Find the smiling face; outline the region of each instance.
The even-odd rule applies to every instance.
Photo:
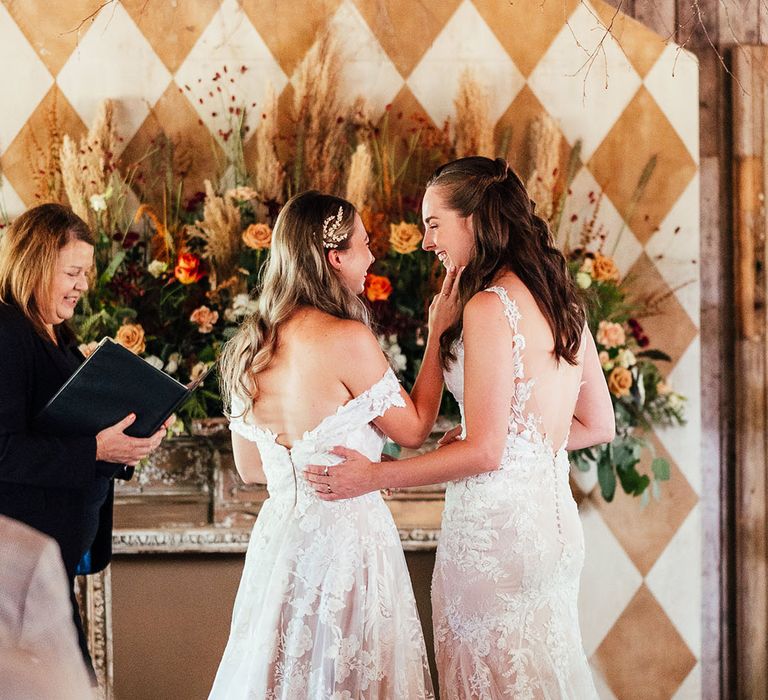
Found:
[[[40,308],[45,324],[51,327],[69,319],[74,315],[75,308],[80,298],[88,289],[88,277],[93,267],[94,247],[88,243],[78,240],[72,240],[59,250],[56,264],[51,284],[47,294],[41,299]]]
[[[349,237],[349,246],[343,250],[331,249],[328,253],[330,263],[337,272],[345,286],[357,295],[362,294],[368,270],[375,260],[369,248],[369,237],[359,215],[355,213],[352,233]]]
[[[472,224],[472,217],[463,217],[456,211],[448,208],[441,194],[440,188],[436,186],[427,187],[422,204],[422,216],[425,228],[425,233],[422,243],[423,250],[434,252],[445,266],[461,267],[466,265],[472,257],[474,248],[474,236]]]

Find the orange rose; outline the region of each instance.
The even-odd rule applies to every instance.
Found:
[[[593,261],[591,273],[594,278],[599,281],[619,281],[619,272],[612,258],[603,255],[597,251]]]
[[[174,275],[179,282],[185,285],[195,283],[203,277],[203,273],[200,268],[201,266],[200,259],[192,253],[181,253],[178,257],[177,264],[174,269]]]
[[[269,226],[263,223],[252,224],[243,232],[242,237],[243,243],[248,247],[252,249],[259,250],[270,248],[271,242],[272,232]]]
[[[219,315],[217,311],[212,311],[206,306],[201,306],[193,311],[190,317],[190,321],[198,326],[198,331],[203,334],[211,332],[215,323],[217,322]]]
[[[372,274],[368,274],[365,283],[365,294],[369,301],[386,301],[392,293],[393,289],[392,285],[388,278],[384,276],[380,276]]]
[[[390,242],[393,250],[398,253],[403,254],[409,254],[417,250],[422,239],[422,235],[417,225],[411,223],[401,222],[400,224],[390,224]]]
[[[631,373],[628,369],[621,367],[615,367],[609,376],[608,381],[608,386],[611,393],[618,397],[629,395],[633,381]]]
[[[141,325],[137,324],[124,323],[118,330],[115,340],[121,345],[132,352],[138,355],[145,351],[145,332]]]

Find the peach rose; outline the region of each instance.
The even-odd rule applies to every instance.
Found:
[[[372,274],[368,274],[365,283],[365,294],[369,301],[386,301],[392,293],[393,289],[392,285],[388,278],[384,276],[380,276]]]
[[[390,242],[393,250],[398,253],[403,254],[409,254],[417,250],[423,237],[417,225],[400,221],[400,224],[390,224]]]
[[[269,226],[263,223],[252,224],[243,232],[242,237],[243,243],[249,248],[257,250],[268,249],[271,244],[272,231]]]
[[[621,367],[615,367],[609,376],[608,381],[608,387],[611,393],[618,397],[629,395],[633,381],[631,373],[628,369]]]
[[[203,305],[193,311],[190,317],[190,321],[198,326],[198,331],[203,334],[211,332],[219,317],[218,312],[210,310],[207,306]]]
[[[594,278],[599,281],[619,281],[619,272],[612,258],[605,256],[598,252],[595,255],[592,267],[591,273]]]
[[[124,323],[118,330],[115,339],[121,345],[132,352],[138,355],[142,354],[145,350],[145,334],[144,330],[140,324],[136,324]]]
[[[95,350],[98,345],[98,341],[91,341],[91,342],[78,345],[78,348],[82,355],[86,358],[90,356]]]
[[[203,273],[200,268],[201,266],[200,259],[192,253],[181,253],[178,257],[177,264],[174,269],[174,275],[179,282],[186,285],[194,283],[202,279]]]
[[[604,321],[600,321],[596,335],[596,339],[599,344],[607,348],[612,348],[621,346],[625,344],[626,338],[624,330],[621,324]]]

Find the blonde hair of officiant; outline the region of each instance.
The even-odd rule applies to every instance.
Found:
[[[341,220],[336,232],[340,239],[335,250],[346,250],[349,246],[356,212],[354,206],[344,199],[314,191],[307,191],[291,198],[281,210],[274,228],[269,260],[263,272],[256,311],[245,320],[234,337],[226,344],[219,360],[220,385],[225,412],[230,417],[233,397],[240,399],[247,406],[246,413],[258,395],[257,375],[268,367],[276,351],[279,329],[300,306],[310,306],[338,318],[358,320],[369,326],[369,313],[363,301],[345,285],[328,261],[327,250],[323,244],[323,222],[341,209]]]
[[[68,207],[55,203],[47,203],[29,209],[14,220],[0,239],[0,303],[16,305],[41,336],[48,338],[40,305],[47,297],[55,275],[59,251],[74,239],[96,246],[87,224]]]

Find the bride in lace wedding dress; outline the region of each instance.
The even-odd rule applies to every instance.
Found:
[[[349,202],[313,191],[292,197],[280,214],[273,235],[272,249],[256,311],[227,346],[221,360],[222,391],[229,409],[235,465],[245,482],[266,482],[269,493],[254,526],[235,603],[230,636],[209,697],[218,699],[343,700],[425,699],[434,697],[421,627],[400,540],[390,512],[378,492],[337,503],[323,502],[300,475],[306,464],[322,464],[324,474],[333,471],[340,458],[327,455],[331,447],[341,444],[360,451],[372,460],[380,459],[385,436],[414,447],[421,445],[436,419],[443,385],[437,341],[427,341],[424,362],[410,397],[401,387],[367,324],[367,311],[359,298],[372,258],[364,225]],[[452,268],[430,309],[430,333],[436,338],[457,319],[457,270]]]
[[[395,463],[372,464],[368,456],[343,446],[333,451],[347,461],[327,476],[313,464],[304,472],[320,498],[331,500],[355,496],[375,489],[449,481],[433,580],[433,621],[441,699],[597,699],[581,639],[577,609],[579,579],[584,559],[583,535],[577,509],[569,489],[567,451],[611,440],[615,429],[611,401],[585,316],[562,255],[554,246],[546,223],[538,217],[520,179],[504,161],[471,156],[440,167],[428,184],[423,204],[426,249],[434,251],[447,266],[466,266],[459,287],[463,316],[440,338],[445,380],[461,408],[462,424],[445,436],[438,451]]]

